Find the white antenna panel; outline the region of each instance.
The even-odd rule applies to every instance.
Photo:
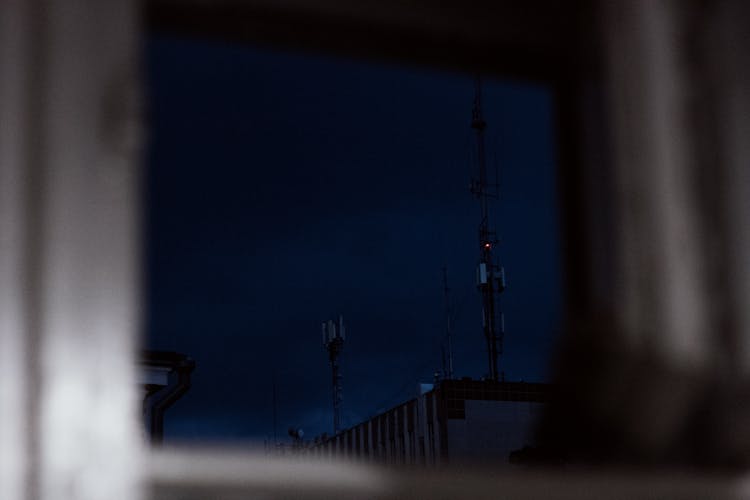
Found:
[[[486,263],[483,262],[479,264],[477,271],[477,284],[486,284],[487,282],[487,267]]]

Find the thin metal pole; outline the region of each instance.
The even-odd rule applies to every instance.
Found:
[[[443,266],[443,273],[444,294],[446,317],[446,336],[448,356],[447,377],[449,380],[453,379],[454,374],[453,369],[452,337],[452,323],[449,293],[447,274],[447,267]]]
[[[273,372],[272,385],[273,411],[273,439],[274,451],[278,445],[277,430],[277,390],[276,371]]]

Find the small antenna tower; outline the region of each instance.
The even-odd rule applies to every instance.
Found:
[[[447,366],[447,372],[444,366],[445,375],[448,380],[452,380],[454,375],[453,370],[453,364],[452,341],[451,337],[452,335],[452,325],[451,310],[449,296],[449,292],[447,276],[447,267],[443,266],[443,276],[444,294],[446,317],[446,338],[448,355]]]
[[[501,354],[504,334],[504,316],[500,310],[499,295],[505,290],[505,277],[503,267],[497,265],[493,257],[493,247],[498,243],[496,233],[489,228],[489,200],[498,198],[498,187],[496,183],[491,190],[487,174],[485,143],[484,133],[486,128],[486,123],[483,117],[481,102],[482,92],[481,80],[478,75],[475,80],[475,95],[473,107],[471,127],[475,130],[477,158],[479,170],[479,179],[472,179],[471,192],[480,201],[481,217],[479,228],[480,257],[477,272],[477,285],[482,297],[483,329],[487,346],[489,373],[489,377],[496,382],[500,379],[498,369],[498,358]]]
[[[339,433],[341,429],[342,417],[342,408],[343,398],[341,381],[342,381],[338,359],[344,344],[345,336],[345,329],[343,321],[343,316],[339,316],[338,324],[332,320],[322,323],[322,332],[323,344],[328,352],[332,371],[332,387],[333,413],[333,423],[334,435]]]

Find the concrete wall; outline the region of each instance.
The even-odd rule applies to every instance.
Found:
[[[533,430],[544,407],[543,403],[533,402],[495,401],[465,400],[465,419],[447,419],[448,454],[450,462],[494,459],[502,463],[507,463],[510,452],[514,451],[533,444]]]
[[[543,403],[528,401],[507,401],[472,399],[462,399],[474,391],[474,397],[501,397],[500,393],[480,392],[484,384],[455,382],[445,395],[435,390],[424,392],[416,398],[391,409],[308,449],[304,452],[317,457],[315,450],[319,448],[331,449],[327,457],[385,464],[435,466],[464,461],[489,460],[506,463],[511,452],[533,444],[532,434],[543,407]],[[510,397],[534,399],[533,392],[526,393],[516,388]],[[448,412],[444,407],[448,400],[461,411]],[[539,390],[524,385],[523,390]],[[489,385],[489,390],[500,388]],[[365,435],[369,439],[365,447]]]

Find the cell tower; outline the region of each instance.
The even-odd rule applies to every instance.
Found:
[[[333,422],[334,434],[338,434],[341,429],[342,417],[342,406],[343,398],[341,381],[342,381],[338,359],[344,344],[345,336],[345,329],[343,321],[343,316],[339,316],[338,324],[332,320],[322,323],[322,332],[323,344],[328,352],[332,371]]]
[[[498,242],[495,231],[490,230],[489,219],[489,201],[498,197],[498,188],[497,183],[490,185],[487,172],[484,132],[487,126],[482,114],[481,97],[481,78],[477,76],[475,82],[475,95],[473,107],[471,127],[476,131],[476,145],[479,179],[472,179],[471,192],[480,201],[481,219],[479,230],[480,257],[477,272],[477,285],[482,297],[483,329],[487,347],[489,371],[489,377],[496,382],[500,379],[498,369],[498,358],[502,353],[504,330],[504,316],[500,310],[499,295],[505,290],[505,280],[504,269],[496,263],[493,257],[493,248]]]

